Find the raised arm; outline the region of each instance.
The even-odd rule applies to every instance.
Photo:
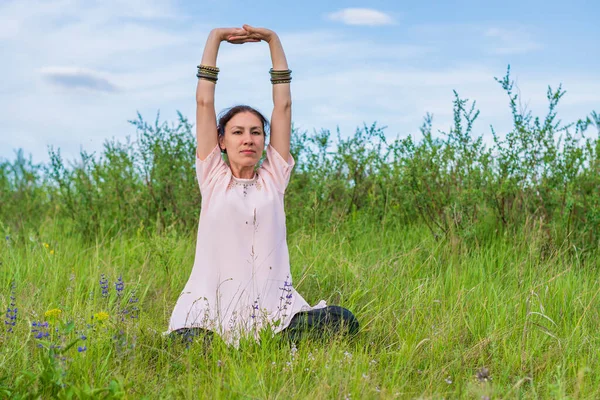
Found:
[[[280,83],[272,85],[273,101],[274,106],[271,119],[271,144],[286,161],[289,157],[291,136],[291,108],[292,104],[291,95],[290,83]],[[273,37],[269,42],[273,68],[275,70],[287,70],[288,66],[282,45],[278,36],[275,33]]]
[[[217,144],[217,126],[214,97],[215,91],[215,83],[206,79],[198,79],[196,94],[196,103],[197,101],[196,113],[197,156],[202,160],[206,158]],[[232,36],[247,34],[242,28],[215,28],[210,33],[207,39],[202,58],[201,65],[212,67],[216,67],[217,56],[221,41],[227,41]]]
[[[271,119],[271,135],[270,144],[287,162],[290,152],[291,128],[291,96],[290,83],[278,83],[273,85],[273,100],[274,106]],[[280,40],[277,34],[270,30],[263,28],[255,28],[248,25],[243,25],[243,27],[248,33],[248,37],[266,41],[269,45],[273,68],[273,70],[287,70],[288,66],[285,54]]]

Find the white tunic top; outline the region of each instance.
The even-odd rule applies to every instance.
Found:
[[[226,343],[237,345],[240,337],[250,335],[257,339],[259,331],[264,328],[269,329],[276,333],[288,326],[293,315],[301,311],[326,307],[326,302],[322,300],[313,308],[297,293],[292,284],[286,235],[284,204],[284,194],[295,162],[291,154],[287,163],[272,146],[267,145],[267,158],[259,168],[253,179],[241,179],[233,176],[230,168],[223,160],[217,145],[203,162],[196,155],[196,171],[202,197],[202,204],[194,265],[189,279],[174,308],[166,334],[183,327],[198,327],[211,330],[221,335]]]

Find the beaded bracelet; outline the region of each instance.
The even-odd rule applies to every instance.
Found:
[[[271,83],[274,84],[279,84],[290,83],[292,79],[291,74],[292,71],[288,69],[286,70],[274,70],[272,67],[269,71],[269,72],[271,76]]]
[[[288,70],[274,70],[272,67],[269,71],[270,74],[273,75],[286,75],[291,74],[292,70],[286,69]]]
[[[216,84],[216,83],[218,79],[213,77],[207,76],[201,74],[197,74],[197,77],[202,80],[205,80],[210,81]]]
[[[221,70],[217,67],[215,66],[201,65],[203,64],[199,65],[196,67],[200,70],[205,70],[217,73]]]
[[[197,65],[198,71],[196,75],[199,79],[201,79],[211,81],[211,82],[216,83],[218,79],[219,68],[217,67],[210,66],[204,65]]]
[[[271,79],[271,83],[274,84],[281,84],[290,83],[292,79],[291,80],[291,76],[289,79]]]

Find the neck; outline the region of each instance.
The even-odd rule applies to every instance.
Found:
[[[254,170],[254,166],[241,166],[234,164],[230,164],[230,168],[234,177],[242,179],[251,179],[253,178],[255,174]]]

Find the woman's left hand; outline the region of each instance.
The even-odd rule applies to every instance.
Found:
[[[270,42],[273,38],[277,36],[274,31],[264,28],[257,28],[251,26],[244,23],[243,28],[247,33],[246,35],[236,36],[231,36],[226,40],[231,43],[238,44],[249,42],[258,42],[263,41]]]

